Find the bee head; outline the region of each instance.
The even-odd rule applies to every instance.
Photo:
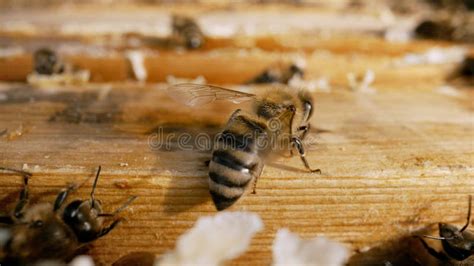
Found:
[[[80,242],[84,243],[89,242],[95,240],[98,233],[101,228],[102,222],[102,218],[98,215],[102,212],[100,202],[97,200],[88,200],[84,201],[80,200],[75,200],[67,205],[63,213],[63,221],[73,230],[77,237]]]
[[[458,228],[456,226],[448,224],[443,223],[439,223],[439,231],[440,237],[442,237],[448,240],[458,240],[462,238],[462,234]]]
[[[439,227],[440,239],[441,239],[443,248],[448,255],[454,259],[461,261],[465,259],[474,254],[474,236],[471,232],[467,231],[461,231],[455,226],[449,224],[439,223]]]
[[[94,195],[96,186],[100,175],[101,167],[99,166],[94,182],[89,200],[75,200],[68,204],[64,210],[62,219],[74,232],[80,242],[85,243],[95,240],[98,236],[102,226],[102,217],[100,217],[102,210],[100,201],[95,199]]]

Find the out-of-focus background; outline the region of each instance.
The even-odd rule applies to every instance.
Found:
[[[152,147],[151,142],[160,128],[166,134],[189,133],[194,137],[200,133],[216,134],[237,105],[223,103],[192,109],[171,100],[166,93],[167,85],[184,82],[217,84],[229,88],[258,93],[271,87],[281,85],[310,90],[316,102],[308,146],[308,161],[324,173],[319,177],[303,172],[298,158],[286,159],[267,166],[259,180],[257,194],[246,196],[231,209],[254,211],[262,217],[266,230],[256,235],[247,253],[230,264],[270,264],[271,246],[277,229],[287,227],[307,238],[323,235],[341,242],[352,251],[349,265],[410,265],[436,263],[410,235],[421,232],[438,235],[433,224],[441,221],[458,224],[465,220],[467,195],[474,194],[473,158],[474,0],[436,0],[228,1],[90,0],[86,1],[2,0],[0,4],[0,165],[28,170],[35,174],[31,182],[31,195],[43,195],[46,200],[54,198],[54,191],[93,173],[98,164],[102,164],[104,177],[99,184],[97,196],[112,207],[117,206],[128,195],[140,196],[126,215],[128,220],[106,237],[95,242],[88,252],[96,262],[109,264],[131,251],[147,251],[159,255],[172,248],[178,236],[191,227],[198,217],[216,212],[209,200],[205,162],[209,157],[209,151],[180,151],[173,142],[170,149]],[[0,178],[1,209],[5,211],[14,204],[22,180]],[[86,197],[90,188],[81,188],[77,195]],[[431,245],[441,249],[434,240]]]

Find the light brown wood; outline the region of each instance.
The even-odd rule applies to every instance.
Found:
[[[266,37],[247,37],[262,50],[242,54],[237,41],[222,39],[213,47],[202,51],[186,52],[147,50],[145,64],[149,72],[148,84],[139,84],[131,81],[129,66],[120,47],[107,47],[113,56],[69,54],[67,60],[91,70],[93,83],[82,86],[54,86],[43,89],[15,81],[23,81],[32,68],[29,53],[0,60],[0,129],[8,130],[0,139],[0,165],[32,171],[30,186],[33,202],[53,200],[56,192],[70,182],[80,182],[93,175],[98,165],[102,165],[102,176],[97,187],[97,196],[108,211],[116,208],[132,194],[139,197],[123,215],[127,220],[107,236],[95,242],[89,252],[97,262],[109,264],[128,252],[149,251],[160,255],[173,248],[179,235],[189,229],[199,217],[216,213],[208,193],[205,161],[210,158],[210,152],[197,150],[185,151],[178,149],[174,138],[170,150],[153,148],[149,143],[155,143],[161,127],[165,136],[206,133],[212,136],[218,132],[237,105],[219,103],[195,109],[183,106],[169,98],[164,82],[169,74],[190,79],[202,74],[208,82],[224,84],[233,89],[281,58],[291,58],[297,50],[307,60],[306,79],[328,78],[331,88],[329,92],[313,91],[316,107],[308,142],[308,162],[323,171],[321,175],[307,173],[298,158],[283,159],[266,166],[258,182],[256,195],[247,195],[230,209],[257,212],[264,221],[265,229],[254,238],[248,252],[230,263],[238,265],[267,265],[271,263],[271,246],[277,229],[287,227],[307,238],[323,235],[346,244],[354,253],[351,265],[369,265],[398,260],[412,253],[410,234],[421,231],[434,233],[434,224],[440,221],[463,224],[467,210],[467,195],[474,194],[474,91],[468,86],[446,91],[439,88],[456,64],[395,66],[394,62],[411,52],[421,53],[430,48],[452,44],[416,41],[405,44],[394,44],[372,36],[331,37],[312,47],[311,37],[292,43],[293,47],[283,47]],[[11,210],[21,186],[21,178],[11,174],[0,173],[0,211]],[[374,93],[351,91],[347,84],[347,74],[351,72],[361,75],[369,69],[375,72]],[[87,198],[92,184],[88,184],[75,193],[73,197]],[[293,34],[274,37],[281,43],[293,39]],[[251,90],[259,92],[271,86],[252,86]]]

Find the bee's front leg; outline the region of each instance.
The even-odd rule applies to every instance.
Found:
[[[426,249],[429,254],[441,261],[447,261],[448,259],[448,258],[444,253],[440,252],[437,251],[430,247],[421,237],[417,237],[420,241],[425,249]]]
[[[68,187],[60,191],[57,196],[54,203],[54,209],[52,210],[56,211],[59,210],[66,200],[69,194],[76,189],[76,187],[73,183],[72,185],[68,185]]]
[[[305,168],[311,172],[315,172],[321,174],[321,170],[319,169],[311,169],[311,168],[305,157],[305,152],[303,144],[300,138],[296,137],[292,137],[291,139],[292,143],[296,146],[297,149],[299,154],[302,161],[305,166]]]
[[[305,138],[307,134],[311,128],[311,124],[309,122],[307,125],[301,126],[298,129],[297,127],[298,132],[302,132],[301,135],[300,139],[302,142]],[[290,152],[290,157],[294,156],[293,149],[295,146],[295,145],[292,141]]]

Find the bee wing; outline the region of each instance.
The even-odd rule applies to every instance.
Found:
[[[206,85],[187,83],[181,83],[183,84],[178,84],[168,87],[168,91],[172,98],[176,100],[184,103],[190,106],[195,106],[204,105],[213,102],[217,100],[225,100],[230,101],[234,103],[239,103],[253,99],[256,95],[233,90],[220,87],[212,85]]]

